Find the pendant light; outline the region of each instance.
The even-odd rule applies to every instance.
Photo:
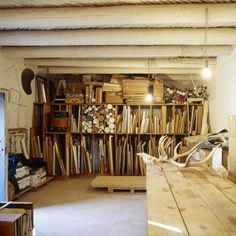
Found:
[[[153,91],[150,91],[150,86],[149,89],[149,93],[147,94],[145,98],[146,102],[150,102],[150,104],[153,100],[153,94],[152,96]],[[150,79],[150,61],[148,58],[148,82]]]
[[[202,69],[201,74],[204,79],[209,79],[211,77],[212,73],[212,72],[208,65],[208,49],[207,45],[208,35],[208,8],[206,8],[205,11],[205,32],[204,47],[204,51],[205,63],[205,67]]]

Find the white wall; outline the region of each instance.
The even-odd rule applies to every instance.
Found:
[[[25,128],[29,129],[32,125],[32,112],[34,97],[34,93],[31,95],[26,95],[21,87],[21,72],[25,67],[22,59],[9,59],[4,58],[0,53],[0,89],[3,89],[3,91],[7,91],[8,95],[7,100],[7,118],[6,122],[8,128]],[[35,83],[32,82],[33,88]],[[31,89],[34,91],[34,88]]]
[[[209,99],[210,105],[210,119],[211,131],[215,132],[220,130],[224,128],[228,129],[228,117],[233,114],[236,114],[236,48],[235,48],[230,56],[222,56],[217,59],[217,65],[216,70],[214,74],[214,78],[208,82],[208,87],[210,95]]]

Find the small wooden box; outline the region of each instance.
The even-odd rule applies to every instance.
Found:
[[[110,92],[106,92],[105,101],[107,103],[119,103],[117,104],[123,103],[123,99],[122,95],[115,93]]]

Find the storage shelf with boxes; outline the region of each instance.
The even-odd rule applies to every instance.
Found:
[[[57,102],[55,99],[44,104],[35,104],[34,109],[42,109],[41,120],[44,122],[43,129],[39,132],[40,142],[42,144],[44,156],[47,163],[47,172],[51,175],[63,175],[67,176],[77,174],[101,173],[115,175],[145,175],[145,165],[136,153],[141,151],[154,155],[158,154],[157,146],[161,135],[168,135],[177,140],[176,142],[191,134],[200,134],[202,119],[203,103],[191,104],[187,103],[187,100],[189,92],[173,88],[168,86],[157,76],[148,77],[137,75],[72,75],[62,78],[63,82],[58,82],[58,85],[64,89],[54,89],[60,92],[60,96],[65,97],[65,102]],[[51,117],[48,115],[56,112],[64,112],[66,115],[58,117]],[[56,119],[61,119],[59,123],[66,129],[57,130],[58,124]],[[146,101],[147,94],[151,94],[153,99],[150,101]],[[54,81],[58,81],[58,77]]]

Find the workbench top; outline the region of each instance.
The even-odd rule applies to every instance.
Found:
[[[212,235],[217,236],[236,235],[236,185],[212,171],[204,167],[188,167],[183,169],[179,169],[171,164],[164,164],[161,166],[147,166],[147,176],[146,180],[147,192],[148,216],[148,236],[183,235],[198,235],[207,236]]]

